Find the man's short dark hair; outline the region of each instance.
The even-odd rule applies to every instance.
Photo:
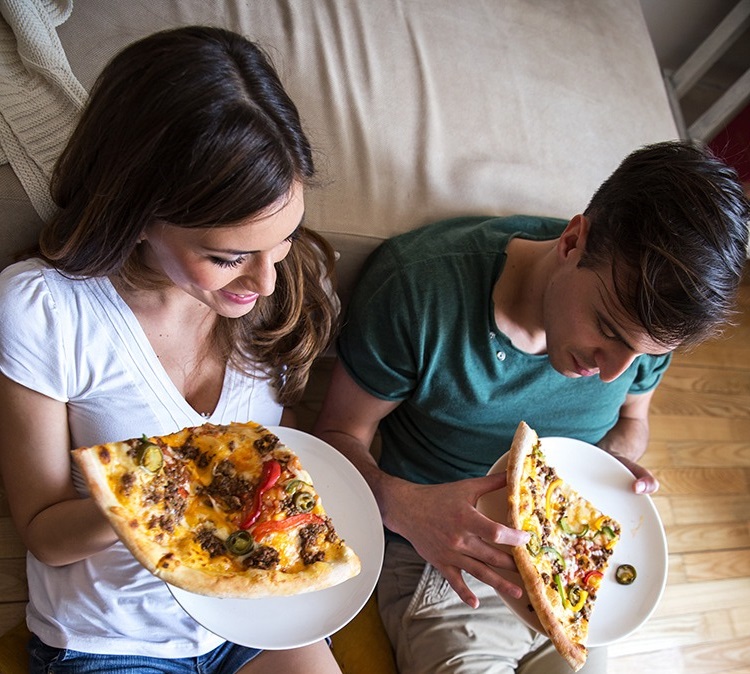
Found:
[[[584,213],[590,223],[586,247],[580,266],[599,270],[611,265],[618,299],[625,310],[656,342],[669,346],[696,344],[715,334],[734,315],[737,292],[747,256],[750,207],[736,172],[707,150],[689,142],[673,141],[646,146],[630,154],[596,192]]]

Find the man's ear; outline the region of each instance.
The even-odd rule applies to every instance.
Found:
[[[578,214],[572,218],[559,238],[557,247],[559,256],[564,259],[574,253],[579,261],[583,254],[589,229],[589,221],[584,215]]]

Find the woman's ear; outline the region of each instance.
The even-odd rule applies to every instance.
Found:
[[[558,255],[563,259],[568,257],[572,254],[576,255],[577,260],[579,261],[585,250],[586,239],[589,231],[589,221],[584,215],[578,214],[571,219],[563,232],[560,236],[557,247]]]

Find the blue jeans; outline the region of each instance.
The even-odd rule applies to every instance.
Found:
[[[227,642],[202,656],[174,659],[163,659],[139,656],[94,654],[49,647],[33,635],[28,647],[30,658],[30,674],[215,674],[233,674],[262,651]]]

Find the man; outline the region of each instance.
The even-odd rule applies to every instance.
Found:
[[[475,507],[480,495],[505,487],[505,475],[485,476],[490,466],[507,448],[521,418],[541,435],[574,437],[597,445],[623,462],[633,472],[636,493],[653,493],[659,487],[655,477],[637,463],[648,445],[648,405],[676,347],[697,344],[713,334],[731,315],[746,256],[748,205],[733,171],[703,151],[683,142],[649,146],[631,154],[599,189],[585,210],[568,221],[531,217],[453,219],[393,238],[371,255],[354,296],[338,344],[339,358],[315,432],[355,462],[375,493],[389,537],[378,599],[383,620],[394,646],[401,674],[451,672],[553,674],[570,670],[547,641],[524,626],[502,603],[496,592],[519,596],[521,590],[503,578],[496,569],[514,567],[510,557],[492,544],[523,545],[529,535],[486,519]],[[606,672],[606,649],[592,649],[583,672]],[[378,428],[383,441],[379,465],[368,449]]]

